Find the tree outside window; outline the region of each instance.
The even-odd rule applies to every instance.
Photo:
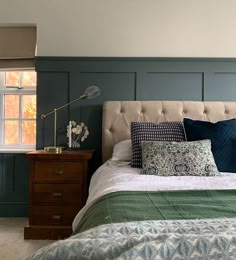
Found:
[[[1,98],[3,106],[1,107],[2,113],[2,122],[0,132],[2,132],[1,142],[0,146],[6,148],[31,148],[35,147],[36,141],[36,71],[6,71],[4,72],[0,72],[0,80]]]

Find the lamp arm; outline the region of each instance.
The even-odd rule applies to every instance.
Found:
[[[45,119],[48,115],[53,114],[54,114],[54,147],[56,147],[57,131],[56,132],[57,126],[57,111],[67,106],[71,105],[71,104],[80,100],[85,99],[89,96],[85,94],[83,94],[83,95],[76,99],[57,108],[55,108],[51,111],[45,114],[43,114],[41,115],[41,119]]]
[[[89,95],[84,94],[83,95],[76,99],[57,108],[56,108],[49,112],[45,114],[43,114],[41,115],[41,119],[45,119],[48,115],[55,113],[54,114],[59,110],[76,102],[80,100],[86,99],[88,96]]]

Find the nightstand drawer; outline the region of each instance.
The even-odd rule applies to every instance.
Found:
[[[34,206],[32,207],[31,216],[31,224],[34,225],[71,225],[74,218],[79,211],[80,207],[70,206]]]
[[[83,163],[77,162],[47,162],[47,163],[39,161],[36,161],[35,163],[34,180],[81,180],[82,182]]]
[[[54,202],[67,203],[75,203],[80,206],[82,206],[82,182],[75,184],[34,184],[33,189],[34,189],[33,194],[33,201],[37,203],[50,203]]]

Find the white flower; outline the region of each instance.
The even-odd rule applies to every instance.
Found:
[[[71,129],[71,132],[76,134],[77,130],[77,128],[75,127]]]
[[[76,128],[81,131],[82,131],[82,126],[81,125],[77,125]]]
[[[75,127],[76,126],[76,122],[75,121],[71,121],[72,128],[73,127]]]
[[[84,140],[88,137],[89,133],[88,128],[82,121],[80,124],[78,124],[74,121],[71,121],[71,135],[72,141],[84,142]],[[69,126],[68,124],[67,129],[67,137],[69,137],[70,124]]]
[[[89,134],[88,130],[86,130],[84,134],[84,137],[88,138],[87,137]]]

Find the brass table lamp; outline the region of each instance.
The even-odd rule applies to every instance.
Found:
[[[90,99],[94,98],[100,95],[100,89],[96,86],[89,86],[85,91],[83,95],[76,99],[57,108],[55,108],[51,111],[45,114],[43,114],[41,115],[41,119],[45,119],[48,115],[53,114],[54,114],[54,146],[48,147],[44,147],[44,150],[49,152],[56,153],[61,153],[64,148],[65,147],[58,147],[57,144],[57,111],[74,103],[80,100],[87,99],[87,98]]]

